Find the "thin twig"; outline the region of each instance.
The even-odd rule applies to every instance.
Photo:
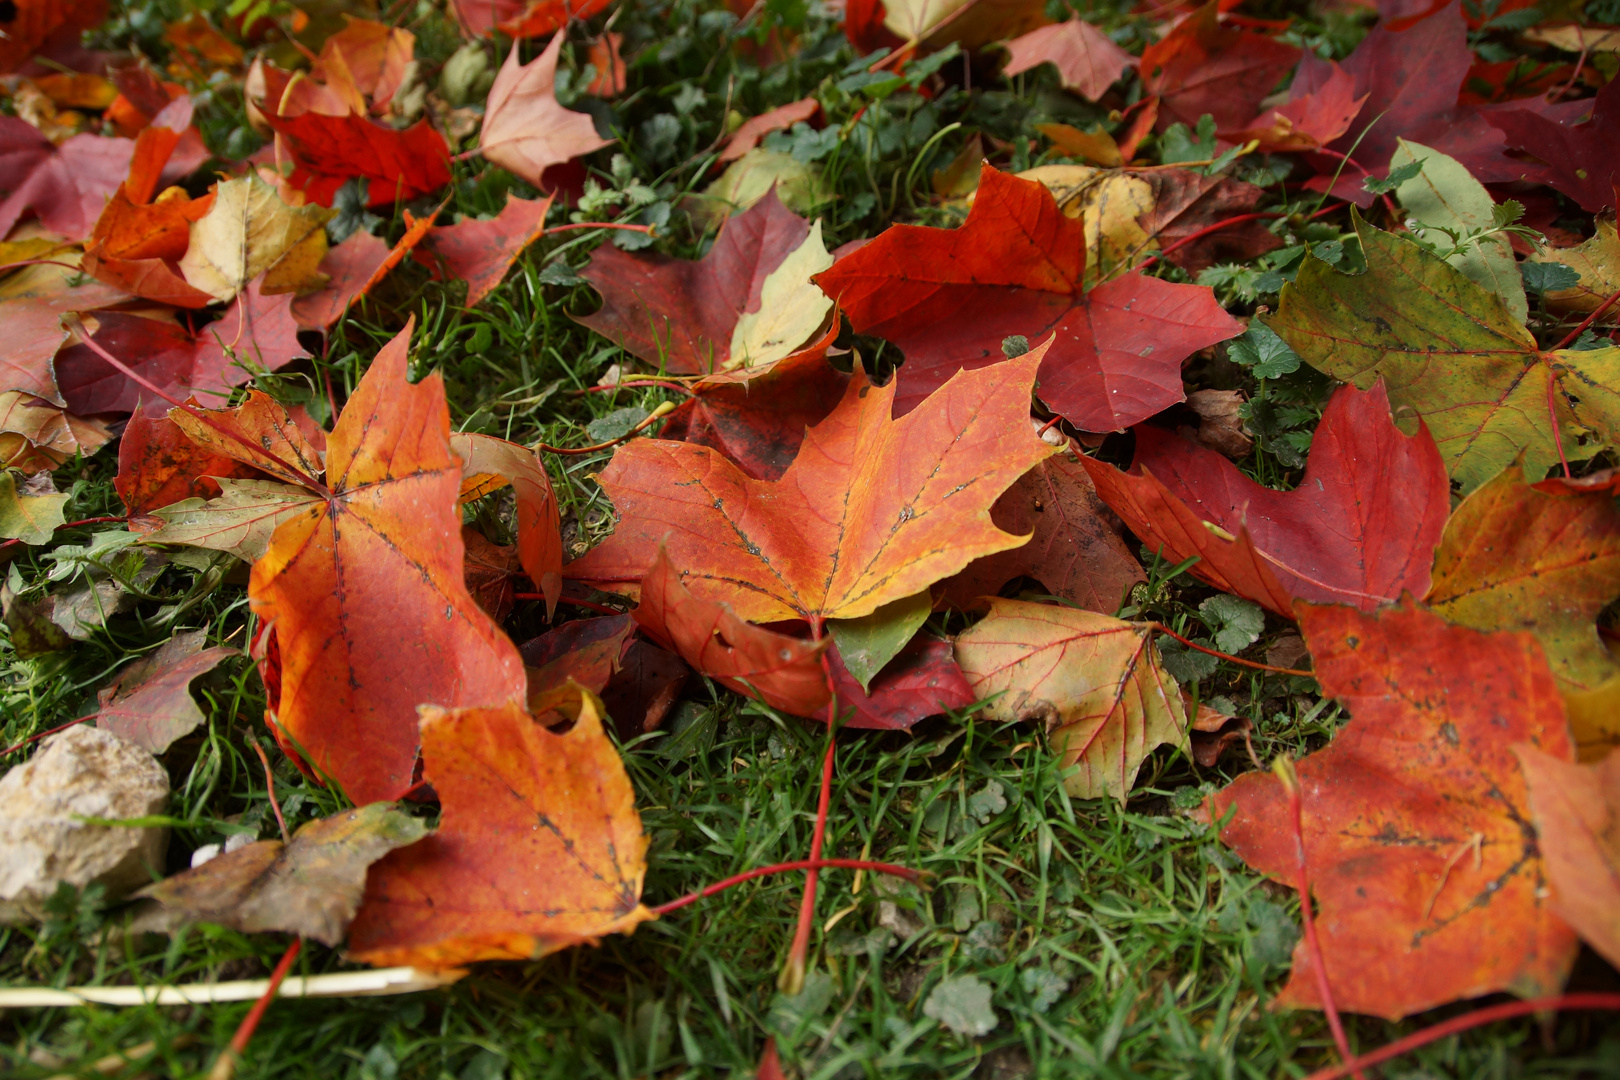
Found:
[[[1581,323],[1548,351],[1555,352],[1564,349],[1579,338],[1580,334],[1587,329],[1613,305],[1620,300],[1620,290],[1611,295]]]
[[[1536,1013],[1560,1010],[1583,1010],[1620,1011],[1620,993],[1573,993],[1564,995],[1512,1002],[1483,1008],[1436,1024],[1343,1063],[1310,1074],[1305,1080],[1340,1080],[1360,1069],[1376,1066],[1443,1038],[1490,1023]]]
[[[816,872],[822,869],[852,869],[897,876],[915,884],[923,878],[923,872],[893,864],[853,859],[809,859],[781,863],[742,872],[651,909],[660,916],[684,907],[737,885],[765,876],[802,870]]]
[[[1152,630],[1164,633],[1186,646],[1209,655],[1234,663],[1256,669],[1296,676],[1314,677],[1314,672],[1310,671],[1275,666],[1245,659],[1200,645],[1156,621],[1145,624]]]
[[[835,766],[837,711],[838,698],[827,652],[821,652],[821,663],[829,694],[827,709],[827,747],[823,763],[817,814],[813,830],[810,858],[813,863],[821,859],[830,807],[830,798]],[[785,994],[794,995],[802,989],[809,943],[813,925],[819,874],[813,867],[807,874],[797,926],[787,960],[778,978],[778,986]],[[810,625],[813,640],[820,643],[824,624],[820,618],[811,618]]]
[[[624,434],[614,439],[598,444],[581,448],[562,448],[539,442],[530,447],[537,452],[544,452],[566,456],[579,456],[606,450],[635,436],[675,409],[676,405],[671,402],[663,402],[658,405],[649,416]]]

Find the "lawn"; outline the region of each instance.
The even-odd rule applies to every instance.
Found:
[[[825,852],[927,871],[923,888],[859,871],[823,871],[807,981],[793,997],[777,990],[805,879],[796,871],[753,880],[601,942],[528,962],[481,964],[448,989],[391,997],[272,1003],[236,1075],[408,1079],[751,1076],[772,1036],[789,1075],[804,1077],[1299,1077],[1339,1060],[1321,1013],[1272,1010],[1301,930],[1297,895],[1249,870],[1196,815],[1206,796],[1258,764],[1323,748],[1347,717],[1309,678],[1261,671],[1169,647],[1166,661],[1195,695],[1254,724],[1211,768],[1198,765],[1185,745],[1153,752],[1125,801],[1071,798],[1060,753],[1036,725],[990,723],[970,707],[899,732],[839,731]],[[784,131],[767,142],[816,175],[794,195],[832,250],[898,222],[942,226],[963,220],[962,179],[984,154],[1008,172],[1066,160],[1034,125],[1121,128],[1124,91],[1098,105],[1063,90],[1050,65],[1004,79],[998,51],[934,53],[879,91],[828,6],[806,1],[626,0],[568,31],[558,96],[617,140],[584,160],[590,183],[573,205],[554,205],[548,224],[649,224],[653,234],[576,228],[537,241],[490,296],[467,308],[464,287],[407,258],[314,345],[315,356],[252,384],[328,425],[379,349],[413,317],[412,376],[443,374],[454,429],[573,449],[604,442],[679,394],[660,386],[604,387],[606,373],[638,361],[576,320],[601,302],[579,273],[602,243],[689,260],[706,252],[716,230],[689,200],[717,178],[716,150],[742,119],[815,95],[827,126]],[[619,742],[649,846],[644,902],[657,905],[750,868],[807,857],[828,732],[695,675],[659,730]],[[245,652],[254,630],[244,563],[171,560],[147,576],[117,523],[59,529],[49,544],[0,549],[11,590],[36,598],[97,574],[129,579],[128,601],[70,649],[23,659],[0,627],[0,742],[8,746],[88,714],[115,671],[187,628]],[[258,744],[274,766],[274,797],[293,828],[348,805],[294,768],[265,730],[266,693],[254,664],[236,656],[194,684],[207,721],[162,757],[173,787],[168,871],[187,868],[193,850],[236,834],[277,835]],[[59,893],[45,922],[0,928],[0,987],[183,983],[265,977],[288,943],[199,923],[166,936],[128,931],[132,911],[92,890]],[[16,1078],[202,1076],[249,1011],[241,1005],[13,1009],[0,1014],[2,1071]],[[1498,1022],[1435,1042],[1386,1068],[1395,1077],[1620,1077],[1620,1033],[1598,1013]],[[1198,276],[1161,263],[1156,276],[1208,284],[1233,315],[1272,309],[1305,244],[1340,244],[1352,226],[1343,208],[1307,223],[1323,198],[1290,182],[1283,158],[1256,154],[1227,166],[1266,191],[1260,207],[1292,246]],[[1213,347],[1186,368],[1188,387],[1245,391],[1257,444],[1238,465],[1265,484],[1292,486],[1331,383],[1310,368],[1259,381]],[[435,0],[403,0],[379,16],[411,28],[433,118],[447,124],[478,103],[506,45],[465,45],[456,21]],[[1130,539],[1149,576],[1121,599],[1120,613],[1205,639],[1212,589]],[[559,500],[568,556],[580,555],[613,528],[612,506],[594,480],[614,450],[544,458]],[[1293,20],[1282,39],[1331,59],[1347,56],[1375,20],[1370,7],[1246,2],[1250,17]],[[204,141],[221,160],[240,160],[263,145],[246,114],[240,70],[190,76]],[[116,2],[89,44],[171,59],[165,29],[206,4]],[[120,517],[117,442],[53,471],[70,521]],[[471,155],[457,159],[442,218],[488,216],[536,189]],[[607,27],[622,37],[628,84],[609,101],[586,92],[587,46]],[[366,212],[351,194],[337,223],[396,242],[439,195]],[[1350,1046],[1362,1052],[1472,1007],[1465,1002],[1399,1023],[1346,1016]],[[1152,39],[1155,18],[1107,1],[1078,9],[1134,53]],[[1195,162],[1199,134],[1184,128],[1146,141],[1138,158]],[[511,503],[492,495],[469,506],[468,521],[511,543]],[[1296,640],[1293,624],[1273,614],[1241,653],[1255,662]],[[893,348],[845,328],[838,344],[860,352],[880,379],[895,370]],[[543,604],[520,600],[502,626],[519,643],[547,630]],[[1587,949],[1569,989],[1616,990],[1616,972]],[[294,973],[351,970],[340,950],[307,945]],[[1510,27],[1477,34],[1482,56],[1513,55]],[[949,610],[929,616],[934,633],[956,634],[971,620]],[[1099,452],[1123,466],[1129,446],[1113,438]],[[184,182],[194,196],[213,182],[205,169]],[[292,8],[259,4],[283,22]]]

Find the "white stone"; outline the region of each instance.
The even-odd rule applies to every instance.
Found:
[[[81,889],[95,882],[103,885],[109,900],[117,900],[161,875],[168,836],[166,828],[92,825],[77,818],[127,819],[162,814],[168,805],[168,775],[151,754],[106,731],[84,724],[50,737],[34,757],[0,777],[0,923],[42,918],[45,903],[64,881]]]

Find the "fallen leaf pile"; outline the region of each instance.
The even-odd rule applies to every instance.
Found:
[[[264,728],[300,771],[356,808],[223,855],[145,889],[174,919],[309,936],[372,964],[440,968],[541,955],[637,929],[648,856],[629,772],[611,738],[653,732],[687,686],[707,681],[808,723],[903,732],[940,713],[1040,729],[1074,798],[1129,800],[1150,763],[1195,753],[1217,655],[1266,669],[1279,694],[1322,694],[1349,714],[1330,741],[1300,762],[1304,837],[1294,837],[1283,780],[1259,771],[1205,792],[1203,817],[1251,868],[1292,887],[1301,842],[1322,932],[1320,954],[1301,943],[1279,1005],[1320,1009],[1319,964],[1340,1008],[1392,1019],[1490,993],[1558,993],[1583,941],[1617,961],[1614,820],[1620,812],[1620,673],[1609,606],[1620,596],[1620,347],[1615,346],[1620,99],[1611,62],[1571,68],[1563,93],[1518,95],[1471,51],[1467,4],[1401,5],[1336,62],[1226,2],[1182,6],[1147,39],[1121,39],[1032,3],[849,0],[844,28],[857,45],[897,49],[854,64],[839,79],[909,97],[957,92],[944,65],[965,50],[1021,79],[1049,65],[1075,116],[1109,115],[1110,129],[1041,124],[1049,143],[977,141],[933,177],[939,205],[850,241],[811,164],[859,127],[833,88],[749,119],[740,112],[703,159],[714,186],[672,212],[710,240],[696,259],[650,250],[683,226],[648,211],[578,269],[524,258],[567,228],[595,228],[604,199],[651,205],[619,143],[634,137],[580,107],[572,34],[609,4],[452,3],[473,48],[438,78],[486,89],[426,105],[413,31],[352,16],[291,69],[197,14],[177,31],[173,77],[235,79],[267,148],[246,161],[209,160],[192,95],[148,71],[80,131],[0,116],[0,455],[0,538],[19,548],[54,545],[69,499],[51,471],[116,439],[120,571],[42,596],[3,593],[13,650],[71,648],[170,563],[245,584],[252,631],[239,650],[184,631],[101,686],[95,725],[161,755],[205,721],[191,685],[246,652],[266,693]],[[618,362],[589,393],[632,387],[679,395],[662,413],[598,419],[611,458],[585,474],[550,447],[457,430],[431,337],[401,300],[340,389],[292,392],[312,356],[358,341],[344,321],[399,277],[466,283],[463,306],[496,305],[514,266],[525,289],[588,284],[601,301],[566,309]],[[590,41],[597,103],[622,91],[639,54],[603,28]],[[86,22],[70,4],[46,22],[0,47],[8,70]],[[495,177],[486,216],[448,219],[455,190]],[[1165,630],[1169,579],[1209,595]],[[1260,663],[1262,636],[1303,643],[1285,663]],[[399,207],[393,243],[364,224]],[[400,800],[438,803],[431,831]],[[514,632],[557,620],[520,648]]]

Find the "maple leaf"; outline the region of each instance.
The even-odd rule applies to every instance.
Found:
[[[1410,605],[1368,615],[1346,607],[1301,605],[1300,621],[1323,691],[1346,705],[1352,718],[1328,747],[1301,760],[1297,769],[1303,804],[1303,853],[1319,912],[1316,923],[1326,975],[1338,1008],[1394,1020],[1463,998],[1507,990],[1530,998],[1558,991],[1573,962],[1578,942],[1546,900],[1544,864],[1530,829],[1526,784],[1511,746],[1522,740],[1567,761],[1572,754],[1562,704],[1539,647],[1528,634],[1487,634],[1446,624],[1440,617]],[[1213,797],[1212,819],[1234,814],[1220,836],[1251,867],[1281,883],[1295,882],[1300,851],[1282,783],[1272,774],[1250,772]],[[1315,959],[1303,941],[1295,948],[1289,982],[1274,1000],[1278,1006],[1319,1008]],[[1481,948],[1491,941],[1512,941],[1513,948]]]
[[[179,265],[188,283],[219,300],[229,301],[251,281],[264,274],[263,292],[294,292],[310,283],[328,247],[324,226],[334,213],[316,206],[289,206],[275,189],[251,172],[240,178],[222,181],[216,186],[214,202],[205,215],[191,224],[189,245]]]
[[[1387,20],[1374,27],[1340,66],[1354,78],[1353,94],[1366,100],[1344,134],[1328,146],[1337,155],[1352,155],[1355,163],[1347,168],[1343,156],[1323,156],[1317,167],[1326,174],[1312,179],[1307,185],[1368,207],[1373,197],[1361,184],[1371,168],[1389,160],[1402,137],[1434,148],[1460,161],[1479,180],[1486,183],[1538,177],[1540,167],[1507,158],[1503,134],[1492,125],[1490,117],[1503,106],[1459,106],[1458,99],[1474,61],[1459,3],[1447,3],[1432,7],[1414,19]],[[1292,94],[1321,93],[1332,73],[1326,62],[1307,56],[1297,75]],[[1572,111],[1565,105],[1546,106],[1543,102],[1537,109],[1560,119]],[[1510,103],[1519,110],[1530,106],[1530,101]]]
[[[29,474],[57,469],[76,454],[90,455],[113,438],[107,420],[77,417],[33,395],[12,391],[0,395],[0,463]]]
[[[672,567],[661,544],[640,584],[640,603],[632,613],[636,623],[656,640],[672,649],[697,671],[738,692],[795,715],[812,716],[823,710],[831,694],[821,663],[821,653],[830,643],[830,638],[814,643],[764,629],[738,617],[729,605],[697,598],[682,582],[682,575]]]
[[[1574,489],[1558,479],[1527,485],[1522,467],[1514,464],[1475,490],[1451,513],[1435,556],[1434,583],[1425,603],[1451,622],[1481,630],[1511,629],[1532,632],[1545,650],[1553,673],[1564,690],[1591,690],[1620,673],[1620,668],[1598,634],[1596,619],[1609,601],[1620,595],[1620,514],[1611,491]]]
[[[1295,280],[1283,286],[1279,311],[1266,323],[1308,362],[1321,371],[1365,389],[1382,376],[1395,409],[1411,409],[1429,425],[1453,478],[1468,492],[1523,454],[1526,474],[1540,477],[1559,457],[1559,443],[1571,459],[1594,454],[1603,440],[1620,431],[1620,399],[1611,388],[1620,384],[1620,348],[1540,353],[1530,332],[1510,316],[1499,298],[1409,240],[1373,228],[1353,212],[1353,224],[1368,266],[1362,274],[1342,274],[1308,252]],[[1548,413],[1551,407],[1559,428],[1555,436]]]
[[[297,326],[290,314],[291,296],[263,296],[259,280],[241,292],[223,317],[195,334],[174,322],[115,312],[99,314],[91,340],[115,357],[139,357],[128,366],[173,397],[227,398],[231,389],[249,381],[255,370],[273,371],[309,354],[297,341]],[[107,363],[87,343],[64,348],[55,361],[58,381],[68,407],[78,414],[143,412],[156,416],[168,411],[169,403]]]
[[[904,415],[959,369],[972,370],[1002,362],[1001,341],[1014,334],[1033,340],[1055,333],[1039,378],[1041,399],[1084,431],[1110,431],[1130,426],[1184,399],[1180,364],[1196,350],[1241,333],[1242,327],[1221,309],[1208,287],[1167,283],[1132,271],[1082,293],[1086,249],[1083,223],[1065,217],[1044,185],[1000,172],[985,164],[976,198],[966,222],[955,231],[896,224],[815,279],[840,305],[857,332],[876,334],[896,343],[907,360],[897,373],[897,412]]]
[[[215,856],[201,865],[142,889],[139,896],[158,900],[176,921],[213,923],[246,933],[282,932],[297,934],[336,948],[354,918],[366,886],[368,868],[388,853],[420,842],[429,832],[426,824],[395,804],[379,802],[302,825],[287,844],[280,840],[259,841]]]
[[[1268,229],[1263,220],[1250,221],[1194,239],[1194,235],[1214,224],[1254,211],[1265,194],[1263,188],[1227,177],[1210,177],[1188,169],[1146,169],[1139,175],[1152,192],[1152,207],[1137,218],[1142,231],[1166,248],[1175,247],[1163,257],[1192,274],[1219,262],[1244,262],[1283,246],[1283,239]]]
[[[1178,22],[1161,40],[1146,46],[1139,63],[1144,89],[1160,98],[1158,124],[1161,130],[1178,121],[1194,127],[1203,115],[1210,114],[1221,128],[1236,127],[1255,115],[1260,103],[1299,60],[1301,50],[1259,33],[1221,25],[1218,0],[1211,0]]]
[[[600,694],[620,668],[622,659],[636,626],[629,614],[569,621],[520,645],[519,650],[528,674],[530,707],[532,712],[557,689],[571,681],[590,692]]]
[[[480,134],[480,149],[486,160],[509,171],[537,188],[545,188],[541,178],[548,167],[562,164],[611,144],[612,140],[598,137],[592,116],[564,108],[556,99],[554,81],[563,36],[555,36],[542,54],[528,65],[519,63],[516,42],[495,79],[488,96]]]
[[[218,495],[187,497],[149,512],[158,525],[144,536],[148,543],[185,545],[230,553],[250,563],[265,557],[276,531],[282,524],[317,510],[321,500],[300,486],[268,480],[256,474],[248,479],[217,477]]]
[[[169,418],[199,448],[228,457],[292,486],[307,485],[309,478],[320,476],[324,468],[325,437],[314,438],[282,404],[261,391],[251,389],[242,403],[232,408],[208,411],[205,418],[188,409],[170,409]]]
[[[1565,126],[1542,114],[1522,109],[1496,112],[1486,118],[1504,133],[1508,147],[1534,154],[1549,166],[1546,183],[1575,200],[1583,209],[1595,213],[1615,206],[1615,191],[1620,182],[1620,153],[1612,134],[1620,124],[1620,89],[1611,79],[1593,99],[1591,117],[1583,123]]]
[[[598,479],[621,515],[613,536],[564,569],[567,576],[622,587],[642,578],[662,542],[697,599],[731,604],[738,618],[761,624],[793,618],[856,618],[894,600],[914,595],[978,557],[1021,545],[1027,539],[1002,532],[990,519],[991,504],[1021,475],[1054,452],[1028,428],[1027,401],[1042,349],[990,369],[960,373],[918,409],[898,420],[891,419],[894,382],[875,388],[858,368],[836,410],[806,434],[797,457],[777,482],[753,480],[711,448],[642,438],[622,446]]]
[[[626,86],[627,69],[621,53],[623,35],[612,31],[605,32],[590,45],[587,61],[597,74],[585,88],[587,94],[607,100],[611,100],[623,92]]]
[[[240,655],[240,650],[226,646],[204,647],[207,635],[203,630],[178,632],[160,648],[123,669],[113,683],[99,691],[96,725],[159,756],[174,742],[204,723],[206,719],[190,693],[190,683],[229,657]]]
[[[589,19],[606,9],[612,0],[451,0],[451,5],[457,19],[468,34],[487,36],[496,30],[517,39],[544,36],[577,20]]]
[[[1125,70],[1136,67],[1137,59],[1121,48],[1099,28],[1076,17],[1062,23],[1041,27],[1008,41],[1005,46],[1010,56],[1002,74],[1009,77],[1032,69],[1043,63],[1051,63],[1057,68],[1063,87],[1075,90],[1088,100],[1095,102],[1121,77]]]
[[[329,68],[338,67],[357,89],[373,101],[372,112],[385,113],[393,97],[405,80],[414,54],[415,36],[408,30],[344,13],[345,25],[326,39],[311,69],[311,77],[327,82]]]
[[[746,313],[760,311],[766,279],[804,244],[811,231],[809,223],[782,205],[774,190],[744,212],[726,221],[708,252],[698,261],[679,260],[659,255],[631,255],[610,244],[597,248],[581,273],[604,298],[601,310],[575,319],[652,365],[677,374],[715,373],[732,365],[731,346],[738,323]]]
[[[1551,263],[1563,264],[1580,275],[1578,282],[1568,288],[1548,289],[1543,295],[1549,310],[1558,313],[1577,312],[1588,314],[1601,308],[1610,295],[1620,290],[1620,232],[1615,221],[1598,219],[1594,235],[1574,247],[1562,248],[1549,248],[1531,253],[1525,261],[1530,264]],[[1603,318],[1605,322],[1613,322],[1620,317],[1611,309]]]
[[[266,121],[282,140],[295,166],[287,182],[320,206],[332,207],[339,188],[355,178],[368,180],[367,202],[370,207],[401,202],[438,191],[450,182],[450,152],[443,136],[424,119],[402,131],[373,121],[362,115],[330,116],[312,111],[295,116],[266,115]]]
[[[7,19],[4,37],[0,37],[0,72],[9,73],[17,70],[34,57],[37,52],[50,51],[54,46],[76,45],[82,32],[93,29],[105,21],[107,14],[107,0],[15,0],[11,17]]]
[[[688,385],[692,395],[671,413],[659,437],[709,446],[721,452],[749,476],[759,480],[778,480],[797,454],[806,429],[822,422],[842,398],[850,377],[832,367],[826,360],[826,350],[833,344],[840,329],[836,321],[820,341],[765,367],[716,372]]]
[[[414,259],[434,270],[436,278],[467,281],[467,295],[464,303],[469,309],[500,285],[506,273],[525,249],[544,233],[546,217],[555,196],[537,200],[523,200],[508,193],[505,204],[498,216],[487,220],[467,219],[453,225],[436,227],[428,231],[412,253]]]
[[[522,664],[513,645],[477,606],[464,585],[458,502],[462,468],[450,449],[449,418],[441,379],[434,373],[413,386],[405,381],[411,323],[380,352],[353,393],[328,440],[326,488],[317,504],[277,527],[267,554],[254,564],[248,592],[253,611],[276,630],[282,672],[272,725],[312,767],[336,780],[357,804],[396,797],[410,786],[417,752],[417,705],[522,702],[524,690]],[[433,631],[401,636],[400,627],[425,611],[433,614]]]
[[[1179,688],[1163,669],[1148,626],[1071,608],[994,598],[989,615],[956,638],[956,657],[977,699],[1002,695],[983,711],[992,721],[1035,720],[1042,722],[1061,751],[1063,766],[1076,769],[1063,780],[1067,792],[1079,798],[1115,797],[1123,804],[1143,759],[1157,746],[1180,741],[1188,724]]]
[[[1085,469],[1065,455],[1047,459],[1023,476],[998,499],[991,512],[995,525],[1012,534],[1032,534],[1029,542],[1020,547],[981,558],[944,583],[943,602],[961,610],[980,609],[1009,581],[1026,575],[1040,581],[1047,592],[1090,611],[1111,612],[1117,609],[1130,586],[1144,579],[1143,571],[1122,538],[1120,523],[1097,496],[1096,489]]]
[[[1328,145],[1344,135],[1361,112],[1369,94],[1356,92],[1356,80],[1335,61],[1320,61],[1311,54],[1302,59],[1300,72],[1311,72],[1304,80],[1297,76],[1288,101],[1264,112],[1238,129],[1220,132],[1223,137],[1237,143],[1257,141],[1260,149],[1272,152],[1309,151]],[[1319,72],[1325,64],[1325,74]]]
[[[1367,393],[1346,386],[1335,392],[1317,429],[1304,476],[1293,491],[1268,490],[1246,477],[1223,455],[1153,427],[1139,427],[1132,472],[1128,474],[1090,458],[1080,458],[1102,498],[1146,544],[1173,563],[1199,556],[1190,572],[1215,587],[1257,602],[1286,617],[1292,617],[1295,598],[1368,609],[1399,599],[1404,591],[1422,595],[1429,586],[1431,561],[1450,507],[1449,485],[1440,455],[1426,429],[1407,437],[1394,426],[1384,390],[1378,383]]]
[[[7,236],[26,211],[33,210],[48,231],[75,240],[88,236],[106,200],[120,186],[130,166],[135,144],[129,139],[88,134],[73,135],[58,147],[25,121],[12,116],[0,116],[0,189],[8,193],[0,206],[0,236]]]
[[[422,709],[423,774],[440,796],[443,809],[439,830],[421,843],[390,855],[372,867],[362,908],[350,931],[349,951],[356,959],[373,964],[444,968],[486,959],[529,959],[616,933],[627,933],[654,915],[639,903],[647,845],[634,804],[634,792],[617,752],[602,730],[600,705],[589,692],[578,691],[578,719],[564,735],[551,734],[515,702],[496,708]]]
[[[450,448],[463,462],[463,478],[459,497],[463,504],[510,485],[515,495],[519,557],[524,570],[546,597],[548,620],[561,597],[563,556],[558,503],[547,473],[534,451],[509,441],[474,433],[457,433],[451,437]]]
[[[221,494],[215,477],[242,478],[259,475],[254,469],[192,441],[179,426],[166,416],[152,417],[136,413],[125,427],[118,449],[118,471],[113,484],[132,519],[144,516],[152,511],[193,497],[212,498]]]
[[[1620,823],[1620,750],[1595,765],[1575,765],[1524,743],[1515,747],[1529,790],[1529,798],[1537,831],[1537,842],[1552,889],[1551,908],[1612,965],[1620,965]]]
[[[326,331],[358,300],[365,296],[424,241],[432,230],[439,210],[423,219],[417,219],[407,209],[404,213],[407,228],[392,248],[370,233],[358,230],[334,248],[329,249],[320,266],[320,272],[329,279],[327,285],[319,291],[304,294],[294,299],[291,311],[300,328]]]
[[[812,121],[821,112],[820,101],[812,96],[777,107],[743,122],[729,137],[718,158],[720,162],[727,163],[737,160],[756,147],[765,136],[773,132],[789,130],[795,123]]]

